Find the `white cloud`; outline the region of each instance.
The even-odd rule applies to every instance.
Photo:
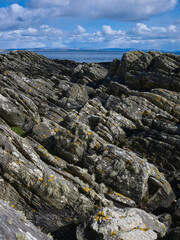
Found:
[[[81,34],[86,32],[86,28],[85,30],[82,26],[78,25],[77,26],[77,30],[76,31]]]
[[[103,33],[107,35],[123,35],[126,33],[124,31],[118,30],[114,30],[110,27],[112,26],[103,25],[102,30]]]
[[[128,21],[133,21],[146,19],[156,14],[170,10],[174,8],[178,1],[176,0],[163,0],[159,1],[155,0],[97,0],[65,0],[30,0],[28,6],[35,9],[40,8],[56,8],[56,14],[60,16],[83,16],[95,18],[103,18],[101,17],[107,18],[123,20]]]
[[[99,18],[103,18],[116,19],[124,21],[135,21],[140,20],[147,19],[152,16],[169,10],[174,8],[177,4],[177,0],[163,0],[159,1],[155,0],[100,0],[58,0],[29,0],[26,7],[21,6],[16,3],[9,6],[5,8],[0,8],[0,30],[7,30],[18,29],[26,27],[31,27],[41,23],[44,19],[58,18],[66,16],[73,17]],[[108,26],[104,26],[104,32],[108,35],[114,35],[117,33]],[[82,34],[85,29],[78,24],[77,29]]]
[[[73,30],[68,32],[57,28],[51,27],[47,25],[42,25],[38,28],[32,27],[22,29],[7,31],[0,31],[0,44],[1,48],[12,48],[49,47],[57,47],[61,48],[66,47],[83,47],[112,48],[125,48],[156,49],[162,49],[166,46],[172,45],[173,46],[177,46],[177,50],[180,50],[179,46],[180,40],[179,38],[180,34],[180,28],[174,25],[170,25],[165,27],[154,26],[150,27],[142,23],[138,23],[129,30],[123,31],[120,29],[112,29],[112,26],[103,25],[101,31],[94,32],[90,32],[85,29],[79,25]]]

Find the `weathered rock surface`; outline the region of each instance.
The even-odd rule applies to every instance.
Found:
[[[18,213],[13,209],[13,205],[10,206],[6,204],[1,200],[0,201],[0,239],[5,240],[48,240],[52,239],[41,232],[29,221],[27,221],[25,217],[22,213]]]
[[[122,209],[116,208],[111,209],[105,208],[100,211],[90,219],[77,227],[77,240],[109,240],[113,239],[116,240],[120,239],[125,240],[157,240],[158,235],[162,237],[166,234],[166,226],[160,222],[154,215],[149,214],[142,210],[135,208],[126,208]]]
[[[31,52],[21,51],[14,51],[0,57],[0,198],[24,213],[28,219],[38,226],[46,233],[52,233],[55,239],[76,239],[76,226],[86,226],[78,234],[85,232],[97,208],[114,209],[113,226],[117,227],[121,223],[117,220],[123,211],[128,214],[132,211],[132,215],[140,219],[138,214],[143,213],[142,225],[145,220],[152,218],[145,211],[161,216],[160,220],[166,225],[164,233],[159,229],[155,229],[155,225],[148,227],[149,231],[141,231],[138,223],[133,231],[127,231],[125,236],[121,231],[117,235],[103,235],[103,239],[120,239],[141,238],[152,239],[160,238],[167,232],[166,237],[179,234],[179,201],[175,202],[180,196],[180,125],[179,121],[180,117],[180,57],[172,54],[164,54],[157,52],[131,52],[124,54],[122,60],[114,60],[109,70],[109,64],[90,64],[59,60],[51,60]],[[109,229],[111,225],[105,224],[102,228]],[[94,221],[93,226],[99,227]],[[77,236],[82,239],[81,235]]]

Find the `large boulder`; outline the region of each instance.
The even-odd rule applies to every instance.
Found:
[[[120,240],[118,239],[125,240],[156,240],[158,236],[163,237],[166,233],[167,230],[165,225],[159,221],[157,217],[151,214],[149,214],[142,210],[135,208],[126,208],[122,209],[116,208],[111,209],[106,208],[102,209],[89,219],[83,223],[78,226],[77,231],[77,239],[80,240]]]

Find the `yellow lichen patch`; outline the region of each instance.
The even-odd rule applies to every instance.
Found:
[[[55,117],[51,117],[51,120],[55,119],[53,118]]]
[[[50,154],[46,153],[46,157],[50,156],[48,155]]]
[[[44,178],[39,178],[40,181],[44,180],[42,179]]]
[[[5,154],[8,154],[8,151],[6,149]]]
[[[90,191],[89,187],[84,187],[83,190],[87,193]]]
[[[100,216],[104,217],[105,215],[103,211],[101,211],[96,214],[99,216]]]
[[[11,208],[14,208],[14,205],[11,205]]]
[[[104,157],[105,160],[111,161],[112,159],[108,157]]]
[[[30,92],[33,90],[30,88],[29,91]]]
[[[101,218],[101,220],[105,220],[108,219],[108,216],[105,216]]]
[[[110,234],[110,236],[115,236],[116,234],[116,233],[112,231]]]
[[[99,221],[100,216],[99,218],[99,216],[96,216],[95,215],[94,220]]]
[[[43,137],[46,137],[45,133],[44,135],[43,133]]]
[[[55,155],[55,160],[58,160],[56,161],[60,160],[60,158],[56,156]]]
[[[97,171],[98,171],[103,174],[104,174],[104,171],[100,169],[97,169]]]
[[[163,224],[162,226],[163,230],[165,228]]]
[[[139,228],[139,230],[144,231],[148,231],[148,228]]]
[[[6,71],[5,70],[4,75],[7,75],[8,73],[8,71]]]
[[[43,146],[39,144],[39,148],[42,149],[43,149]]]
[[[23,100],[21,99],[20,100],[23,104]]]
[[[115,192],[116,196],[119,196],[127,199],[130,200],[129,198],[119,193]]]
[[[143,114],[148,115],[151,113],[147,110],[146,111],[145,110]]]
[[[58,128],[53,129],[57,132],[58,130]]]
[[[67,222],[72,221],[72,218],[69,217],[64,220]]]
[[[50,175],[50,178],[53,178],[53,175]]]
[[[93,134],[89,131],[88,130],[88,135],[92,135]]]

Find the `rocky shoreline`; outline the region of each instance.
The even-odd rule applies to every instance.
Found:
[[[0,238],[4,240],[10,239],[39,240],[43,239],[72,240],[153,240],[157,239],[176,240],[180,239],[180,99],[180,56],[166,53],[137,51],[125,53],[121,60],[116,59],[111,63],[80,63],[64,60],[51,60],[37,54],[24,51],[13,51],[6,54],[0,54],[0,198]]]

